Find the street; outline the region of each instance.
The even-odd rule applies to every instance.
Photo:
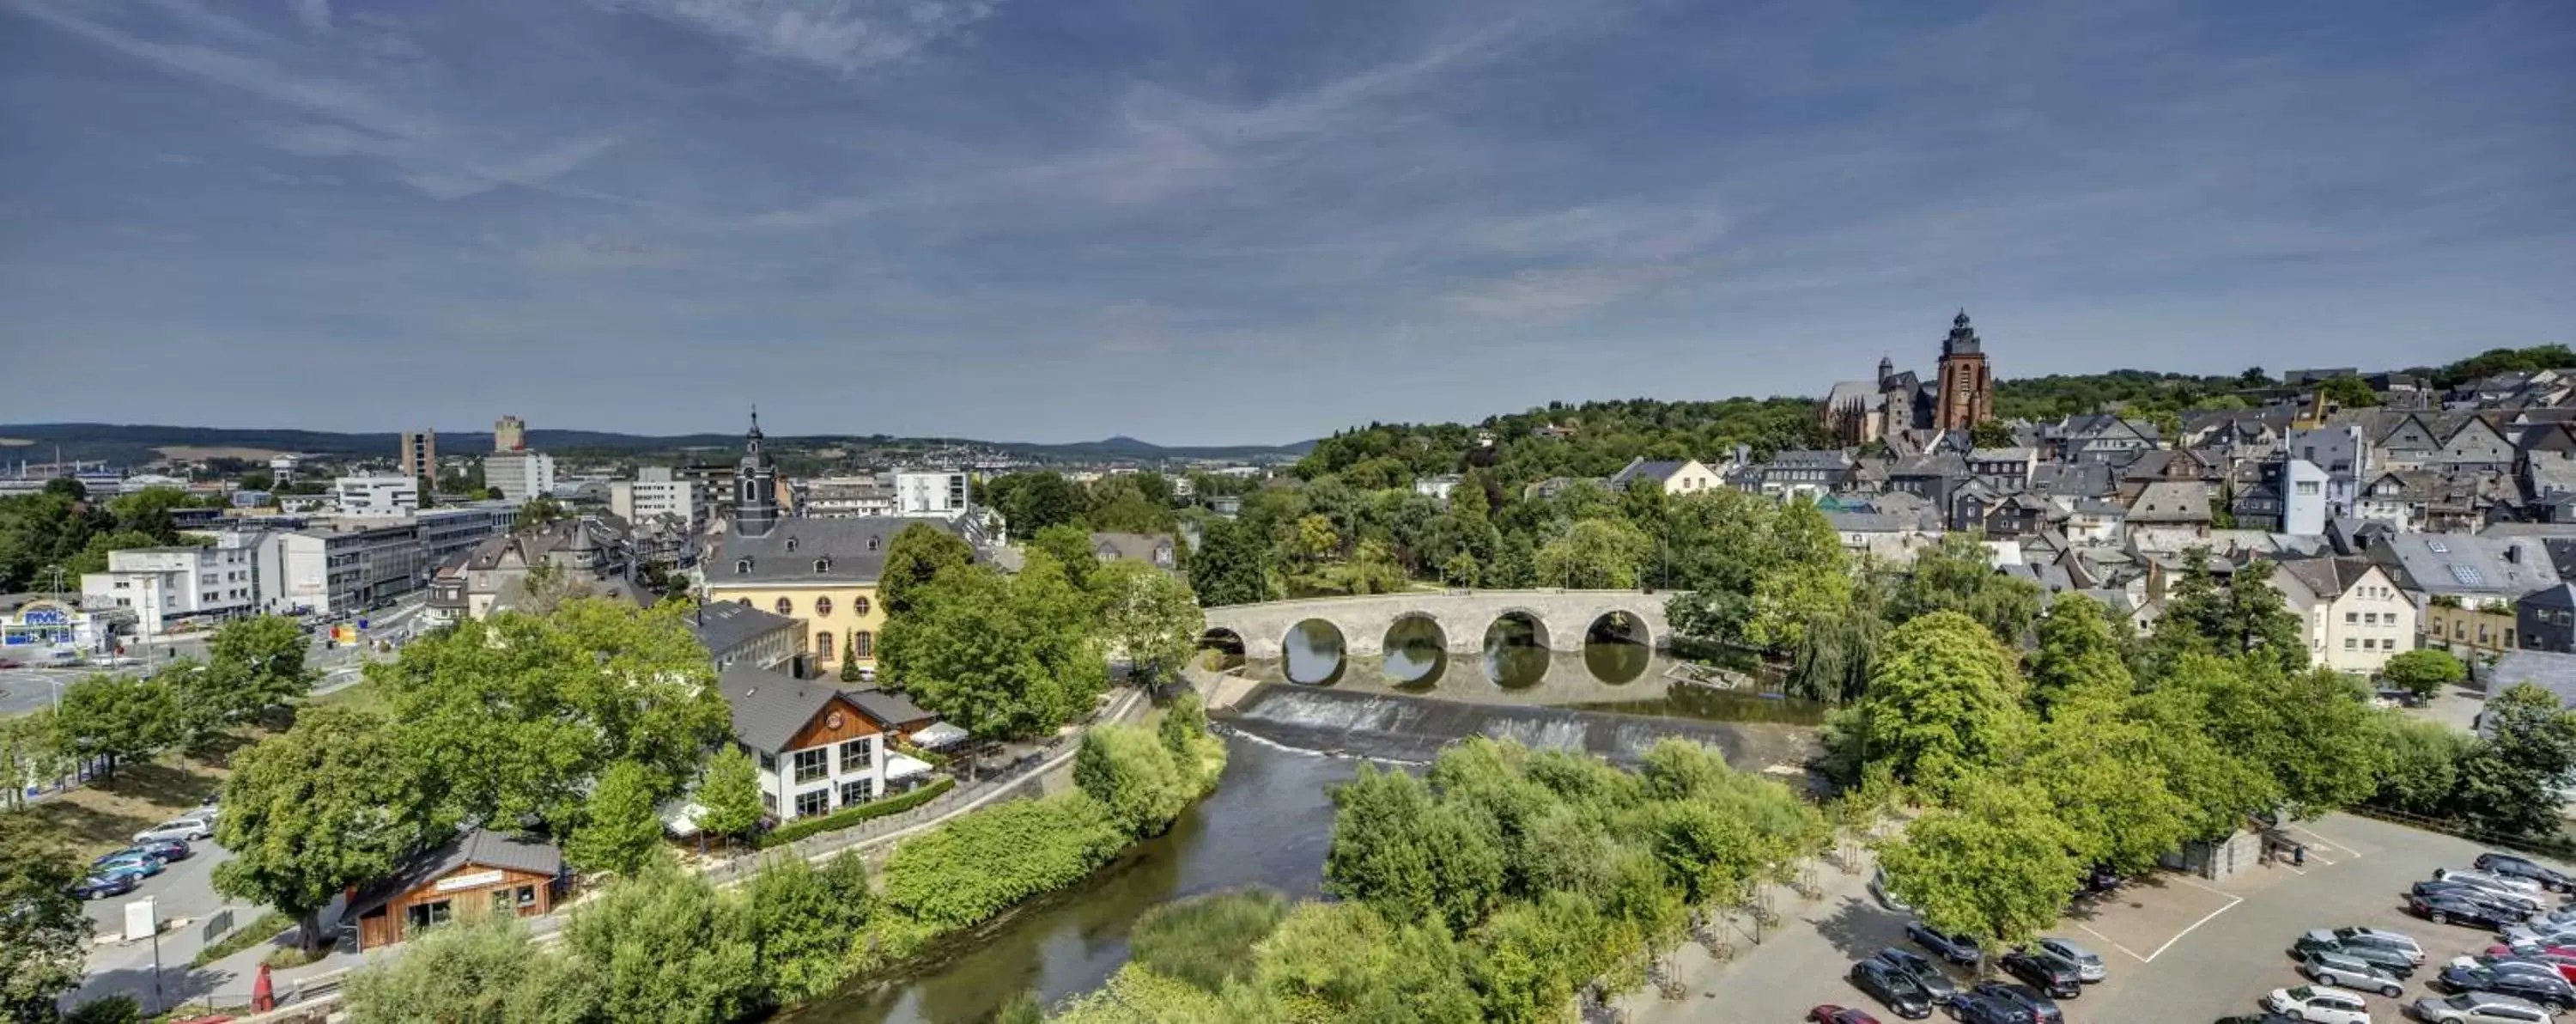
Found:
[[[2430,991],[2424,984],[2450,958],[2485,948],[2493,936],[2477,929],[2429,924],[2403,911],[2403,891],[2441,866],[2465,866],[2484,848],[2464,840],[2338,813],[2290,830],[2310,851],[2305,866],[2274,863],[2217,883],[2166,872],[2088,904],[2050,933],[2091,949],[2110,964],[2109,978],[2063,1004],[2070,1020],[2102,1024],[2167,1024],[2255,1012],[2259,998],[2275,988],[2305,983],[2285,951],[2304,930],[2360,925],[2392,929],[2418,938],[2429,957],[2400,1000],[2367,997],[2378,1019],[2397,1019],[2398,1008]],[[1828,1003],[1882,1010],[1843,978],[1852,961],[1890,945],[1903,945],[1906,917],[1879,906],[1865,891],[1866,870],[1855,875],[1826,870],[1824,897],[1806,904],[1784,896],[1785,923],[1757,947],[1743,944],[1729,963],[1710,966],[1695,945],[1683,947],[1687,998],[1667,1002],[1648,990],[1623,1000],[1634,1021],[1800,1021],[1812,1006]]]
[[[41,663],[41,652],[0,652],[0,656],[26,663],[22,668],[0,668],[0,717],[22,715],[53,705],[59,688],[106,670],[122,674],[144,674],[151,668],[181,657],[204,659],[207,655],[206,636],[197,635],[134,646],[132,654],[141,663],[108,669],[82,663],[56,666]],[[320,696],[359,682],[366,659],[366,643],[386,639],[398,644],[413,635],[426,608],[425,592],[408,598],[377,615],[364,616],[369,621],[359,644],[328,648],[327,629],[317,629],[307,653],[307,665],[319,674],[312,691]]]
[[[207,944],[206,922],[221,910],[231,910],[231,927],[246,925],[263,911],[257,904],[226,900],[215,893],[210,880],[215,866],[231,858],[229,853],[207,840],[192,843],[193,856],[168,866],[162,874],[148,879],[134,893],[86,901],[84,908],[98,936],[105,940],[91,949],[87,974],[74,1002],[121,994],[132,995],[148,1007],[170,1005],[189,984],[188,961]],[[157,916],[166,923],[157,948],[163,998],[154,999],[156,945],[152,940],[122,941],[124,908],[134,900],[153,899]],[[199,977],[194,982],[197,996],[210,990],[247,996],[250,979]]]

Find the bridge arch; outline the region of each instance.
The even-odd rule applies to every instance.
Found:
[[[1247,644],[1246,656],[1256,660],[1282,659],[1290,632],[1309,619],[1321,619],[1340,633],[1349,657],[1381,656],[1387,633],[1398,620],[1412,615],[1428,618],[1438,625],[1452,656],[1479,652],[1493,621],[1517,612],[1537,626],[1547,648],[1565,653],[1580,650],[1592,624],[1610,611],[1629,612],[1650,644],[1664,644],[1669,632],[1663,606],[1671,594],[1645,594],[1635,591],[1526,590],[1512,591],[1449,590],[1286,601],[1212,607],[1205,610],[1207,629],[1231,631]]]
[[[1381,638],[1379,663],[1381,675],[1391,684],[1400,688],[1429,688],[1437,684],[1448,668],[1449,654],[1454,644],[1450,631],[1435,615],[1422,611],[1408,611],[1396,615]]]

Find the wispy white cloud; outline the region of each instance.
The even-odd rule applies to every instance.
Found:
[[[555,240],[520,252],[521,262],[532,269],[549,272],[568,273],[679,267],[688,262],[683,254],[673,249],[633,237],[595,236]]]
[[[945,37],[961,33],[996,13],[999,0],[602,0],[611,7],[636,10],[717,36],[758,56],[801,63],[844,74],[902,60]]]
[[[1714,261],[1678,261],[1579,266],[1524,270],[1503,279],[1452,291],[1444,297],[1448,304],[1472,316],[1499,320],[1554,322],[1599,308],[1643,296],[1694,278],[1715,269]]]

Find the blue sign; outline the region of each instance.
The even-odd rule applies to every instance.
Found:
[[[21,615],[21,623],[28,625],[70,625],[70,617],[62,610],[49,608],[41,609],[30,608]]]
[[[369,623],[367,619],[361,618],[356,621],[356,628],[363,631],[369,627]]]

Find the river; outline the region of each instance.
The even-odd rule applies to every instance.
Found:
[[[1034,990],[1043,1003],[1098,987],[1127,960],[1129,928],[1138,915],[1156,903],[1257,883],[1299,898],[1318,892],[1333,814],[1326,788],[1353,775],[1358,762],[1290,752],[1249,740],[1228,739],[1230,760],[1217,790],[1184,813],[1167,834],[1139,844],[1088,880],[1032,901],[968,934],[949,937],[911,972],[862,986],[793,1011],[780,1019],[806,1024],[945,1024],[983,1020],[1021,991]]]

